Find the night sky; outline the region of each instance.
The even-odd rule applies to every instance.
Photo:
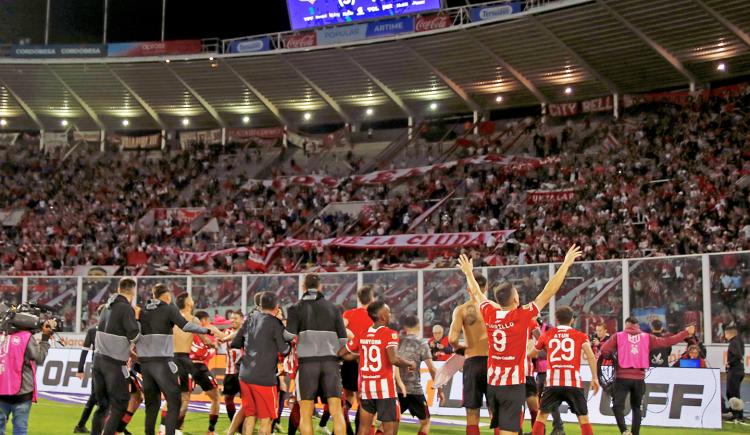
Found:
[[[166,39],[198,39],[216,37],[222,39],[290,30],[285,0],[167,0]],[[51,0],[50,43],[102,43],[104,0]],[[162,0],[109,0],[108,42],[147,41],[160,40]],[[46,0],[0,0],[0,44],[16,43],[23,38],[29,38],[32,43],[43,43],[46,6]],[[467,0],[446,0],[448,7],[465,5]],[[487,0],[472,0],[467,3],[481,3]]]

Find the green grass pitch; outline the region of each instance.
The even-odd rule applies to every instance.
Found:
[[[40,399],[39,403],[33,405],[29,425],[29,434],[36,435],[56,435],[71,434],[80,414],[83,405],[66,404]],[[741,426],[725,424],[723,430],[683,429],[643,427],[641,432],[645,435],[665,435],[669,434],[686,435],[711,434],[718,433],[729,435],[742,434],[750,434],[750,426]],[[207,415],[199,413],[189,413],[186,419],[184,434],[201,435],[206,434],[207,424]],[[466,433],[463,428],[455,427],[433,426],[430,434],[439,435],[458,435]],[[143,409],[139,409],[128,428],[134,434],[143,434]],[[594,426],[595,434],[612,435],[619,435],[615,426]],[[411,435],[417,433],[415,425],[402,424],[398,433]],[[217,434],[224,434],[228,426],[226,415],[222,415],[217,426]],[[580,434],[580,429],[575,425],[569,424],[565,426],[567,434],[572,435]],[[493,433],[485,426],[480,432],[488,434]],[[525,431],[531,432],[527,421]],[[6,433],[12,433],[9,425],[6,429]],[[284,429],[282,433],[286,433],[286,422],[284,422]],[[551,426],[547,427],[550,432]]]

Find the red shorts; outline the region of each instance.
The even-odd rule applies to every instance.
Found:
[[[240,387],[241,391],[242,407],[246,416],[253,416],[259,419],[276,419],[278,408],[278,392],[276,386],[261,386],[247,383],[240,381]]]

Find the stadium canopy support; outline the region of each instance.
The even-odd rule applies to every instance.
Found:
[[[696,4],[702,8],[717,21],[721,23],[724,27],[731,31],[734,35],[744,42],[750,48],[750,35],[749,35],[732,22],[719,13],[714,9],[709,6],[702,0],[693,0]]]
[[[548,104],[549,101],[545,95],[541,93],[537,87],[532,82],[513,66],[508,63],[492,50],[472,34],[468,32],[464,32],[464,35],[471,40],[473,44],[486,52],[488,56],[495,60],[498,64],[504,68],[530,92],[544,105]]]
[[[375,85],[399,107],[409,118],[413,118],[414,114],[404,102],[402,98],[400,97],[391,89],[387,85],[381,81],[349,54],[348,54],[344,48],[338,47],[339,53],[346,57],[349,61],[367,76]]]
[[[180,75],[165,63],[164,66],[185,88],[199,103],[211,116],[219,125],[222,129],[226,129],[227,125],[216,110],[182,78]],[[223,142],[222,145],[226,145]]]
[[[598,81],[606,86],[610,93],[614,95],[619,93],[619,89],[614,83],[591,66],[583,57],[573,50],[553,32],[547,27],[534,15],[529,15],[529,20],[545,35],[556,42],[559,47],[566,52],[581,66]]]
[[[349,126],[354,126],[352,119],[332,97],[316,84],[308,77],[295,65],[287,59],[284,59],[284,62],[298,75],[333,109],[344,121]]]
[[[144,110],[154,121],[159,126],[161,130],[166,130],[169,128],[167,126],[155,110],[139,95],[133,90],[131,86],[120,77],[111,67],[107,66],[108,71],[138,103]]]
[[[37,126],[40,132],[40,142],[43,146],[43,135],[45,128],[43,124],[37,115],[25,101],[9,87],[5,81],[0,78],[0,86],[4,87],[22,109],[26,114]]]
[[[596,2],[614,18],[636,35],[639,39],[648,45],[658,54],[674,67],[678,72],[688,79],[692,91],[698,81],[692,73],[686,69],[680,60],[678,59],[662,46],[648,36],[620,14],[616,11],[603,0],[596,0]]]
[[[411,54],[424,65],[428,68],[442,81],[466,104],[468,108],[474,112],[482,112],[481,106],[472,99],[470,95],[455,82],[446,75],[415,50],[411,47],[410,47],[401,40],[399,40],[398,44]]]
[[[233,74],[239,80],[240,80],[247,89],[254,94],[257,99],[269,110],[285,129],[289,124],[287,120],[276,105],[273,103],[245,78],[232,67],[231,62],[225,62],[221,65]]]
[[[106,126],[100,119],[96,113],[86,102],[83,98],[74,91],[50,65],[46,65],[48,70],[81,107],[94,122],[98,127],[100,131],[100,149],[104,149],[106,136]]]

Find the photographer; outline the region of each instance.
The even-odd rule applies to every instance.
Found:
[[[131,304],[136,295],[136,282],[130,278],[122,278],[118,285],[118,292],[111,297],[100,319],[96,334],[94,359],[92,371],[93,375],[93,383],[97,404],[92,423],[91,434],[114,435],[127,409],[130,401],[128,360],[130,359],[131,346],[140,336],[140,330],[135,311]]]
[[[23,330],[14,332],[0,336],[0,366],[4,368],[0,373],[0,434],[4,434],[7,421],[12,413],[13,429],[13,434],[28,434],[28,420],[32,401],[36,401],[36,366],[43,363],[47,355],[50,345],[49,340],[53,331],[52,323],[48,321],[43,324],[41,342],[37,342],[31,331]]]

